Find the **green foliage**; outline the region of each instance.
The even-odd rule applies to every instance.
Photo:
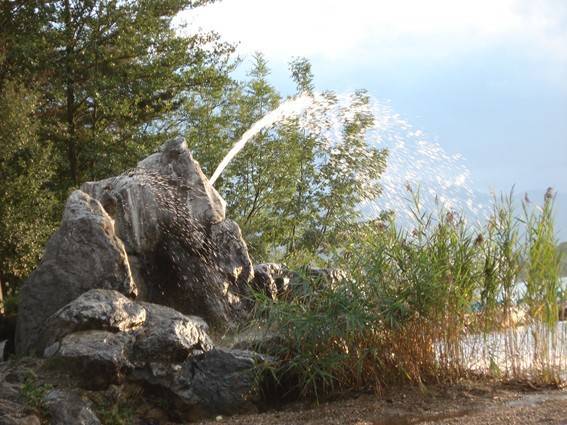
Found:
[[[2,11],[10,42],[4,74],[20,72],[39,83],[41,136],[53,141],[58,186],[66,196],[66,190],[86,180],[107,177],[135,164],[138,159],[149,153],[178,130],[173,117],[187,99],[187,94],[199,87],[210,87],[224,83],[222,66],[232,52],[232,46],[222,43],[215,34],[193,34],[181,37],[172,26],[172,19],[182,10],[207,3],[203,1],[121,1],[99,0],[87,1],[62,0],[43,2],[8,2]],[[29,25],[36,30],[19,36],[11,31]]]
[[[29,372],[21,389],[21,394],[27,406],[37,411],[44,416],[46,411],[44,399],[48,392],[52,389],[51,385],[39,383],[36,376],[31,372]]]
[[[3,287],[4,296],[13,299],[13,294],[9,294],[21,280],[25,278],[40,257],[43,245],[53,228],[51,213],[54,203],[53,196],[46,187],[52,175],[50,145],[39,140],[37,123],[34,116],[34,112],[37,105],[37,96],[22,85],[14,81],[4,81],[0,94],[0,198],[0,240],[0,283]]]
[[[560,258],[560,270],[561,276],[566,277],[567,277],[567,242],[563,242],[559,244],[557,248],[558,254]]]
[[[172,19],[182,10],[210,3],[205,1],[176,0],[164,1],[59,0],[40,2],[16,0],[2,3],[0,10],[0,87],[6,88],[2,93],[2,144],[0,177],[5,187],[7,202],[0,206],[0,235],[10,242],[0,249],[0,280],[19,282],[37,262],[39,250],[58,221],[64,198],[83,181],[105,178],[130,167],[174,134],[183,133],[206,173],[210,175],[229,149],[252,124],[285,100],[268,81],[269,67],[261,53],[256,55],[246,82],[235,81],[230,75],[239,62],[232,55],[234,47],[221,41],[215,33],[181,35],[172,27]],[[359,219],[357,207],[362,200],[378,195],[377,181],[385,165],[385,153],[368,147],[363,138],[373,119],[363,106],[370,100],[364,92],[359,92],[339,111],[343,138],[338,144],[326,135],[329,124],[322,120],[317,131],[305,132],[295,120],[263,132],[236,157],[217,184],[228,205],[228,214],[240,224],[255,260],[317,261],[340,246],[339,230]],[[290,62],[290,72],[298,93],[313,92],[314,86],[310,62],[298,57]],[[326,93],[330,109],[340,106],[334,93]],[[52,202],[54,196],[59,201],[57,209]]]
[[[275,301],[258,294],[257,324],[265,324],[267,335],[277,335],[282,342],[261,346],[280,360],[274,372],[279,382],[293,392],[317,398],[333,393],[351,390],[378,389],[390,384],[408,382],[419,384],[457,379],[469,373],[470,360],[484,360],[486,365],[484,372],[504,377],[538,379],[548,382],[557,382],[560,372],[557,354],[547,343],[556,337],[557,305],[560,301],[557,254],[554,248],[551,197],[547,197],[541,211],[535,210],[523,221],[515,219],[509,196],[496,203],[493,215],[483,230],[470,227],[455,214],[441,209],[434,215],[419,210],[419,193],[414,193],[414,224],[411,230],[399,229],[391,217],[354,225],[344,231],[344,249],[328,262],[348,272],[348,278],[334,285],[311,281],[300,293]],[[488,344],[481,353],[469,343],[470,338],[503,342],[502,353],[495,355]],[[515,328],[522,324],[528,326],[530,338],[519,343]],[[518,283],[523,274],[528,276],[525,287]],[[560,339],[555,349],[559,350],[566,341]],[[522,362],[527,348],[533,351]],[[514,316],[518,312],[526,312],[525,317]],[[506,363],[494,361],[500,355]]]
[[[121,402],[116,403],[103,406],[99,405],[97,409],[97,414],[104,425],[129,425],[134,423],[134,409],[130,406]]]
[[[231,82],[227,75],[232,69],[232,46],[222,42],[215,33],[193,33],[181,36],[171,23],[180,11],[211,3],[207,0],[90,0],[86,1],[66,0],[40,1],[13,0],[0,3],[0,236],[3,242],[0,248],[0,281],[5,296],[15,300],[12,293],[36,264],[42,247],[59,220],[63,202],[69,192],[83,182],[116,175],[137,162],[183,128],[178,112],[189,106],[200,92],[218,93]]]
[[[140,391],[124,387],[116,387],[114,391],[105,393],[93,393],[91,396],[97,416],[104,425],[130,425],[134,423],[136,412],[136,408],[142,408],[146,402],[140,395]]]
[[[560,275],[560,256],[557,250],[552,216],[553,196],[551,188],[546,193],[542,209],[538,212],[528,212],[524,207],[526,219],[526,235],[527,255],[526,288],[525,301],[530,310],[530,316],[536,317],[550,326],[556,322],[559,313],[557,299],[561,296]]]
[[[331,124],[321,118],[318,129],[309,132],[303,129],[296,118],[263,131],[235,157],[216,184],[227,203],[230,216],[239,223],[255,261],[265,261],[310,256],[314,262],[323,254],[337,248],[337,233],[346,225],[359,219],[357,207],[362,200],[374,198],[378,193],[377,181],[385,165],[385,153],[367,146],[364,133],[373,123],[373,116],[364,109],[370,100],[364,91],[355,94],[348,105],[341,106],[340,121],[342,128],[342,141],[331,140],[327,131]],[[246,84],[233,84],[228,91],[209,98],[215,107],[208,109],[201,107],[192,120],[195,125],[187,130],[187,137],[196,155],[209,175],[235,142],[258,120],[285,100],[268,82],[269,68],[262,54],[256,54]],[[299,58],[291,62],[290,69],[299,94],[313,91],[313,78],[309,61]],[[338,98],[332,93],[327,93],[328,108],[338,107]],[[213,140],[201,137],[211,126],[215,128]]]

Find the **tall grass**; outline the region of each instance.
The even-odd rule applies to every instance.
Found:
[[[548,192],[542,207],[535,208],[524,202],[521,217],[516,217],[511,195],[495,201],[491,217],[482,227],[469,225],[455,213],[439,208],[434,214],[419,210],[419,192],[412,192],[414,222],[411,228],[400,228],[392,217],[356,225],[344,230],[345,244],[330,261],[331,265],[346,270],[348,278],[334,284],[304,277],[302,289],[276,301],[258,294],[256,318],[266,332],[278,339],[277,345],[268,343],[258,348],[273,354],[279,360],[273,372],[282,385],[303,396],[320,397],[327,394],[351,390],[370,389],[379,390],[387,385],[408,382],[423,385],[433,382],[450,382],[472,373],[543,382],[559,382],[567,365],[565,328],[558,325],[558,304],[566,295],[560,285],[559,256],[554,238],[552,214],[553,196]]]

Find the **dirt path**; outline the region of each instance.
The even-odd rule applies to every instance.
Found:
[[[372,395],[361,395],[356,398],[325,403],[318,406],[295,404],[287,407],[283,410],[258,414],[221,418],[216,421],[202,422],[201,425],[222,423],[237,425],[291,425],[295,424],[308,425],[403,425],[426,424],[530,424],[567,425],[567,390],[532,390],[510,387],[493,387],[476,384],[471,384],[449,389],[434,388],[424,392],[400,392],[379,397]]]

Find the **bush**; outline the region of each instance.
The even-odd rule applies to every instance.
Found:
[[[355,225],[344,234],[349,243],[329,262],[346,270],[349,277],[333,287],[320,282],[311,281],[302,294],[275,302],[258,294],[257,323],[265,323],[266,332],[279,338],[282,343],[260,346],[280,360],[272,373],[293,393],[318,398],[325,395],[352,390],[371,389],[378,390],[386,385],[409,382],[421,385],[441,381],[452,381],[474,372],[508,377],[557,382],[562,359],[555,355],[567,341],[564,336],[556,334],[557,304],[564,295],[559,284],[559,258],[553,237],[552,196],[548,194],[541,209],[534,209],[525,204],[523,219],[515,219],[511,195],[496,202],[492,215],[482,229],[470,226],[455,213],[439,209],[435,215],[423,213],[419,208],[419,193],[414,193],[414,227],[403,230],[390,218]]]

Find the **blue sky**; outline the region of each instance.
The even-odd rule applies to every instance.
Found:
[[[515,184],[518,190],[542,190],[551,185],[561,193],[567,192],[567,0],[480,0],[470,1],[448,0],[349,0],[297,0],[277,1],[255,0],[226,0],[188,13],[180,18],[205,30],[214,29],[228,41],[240,41],[239,52],[245,58],[255,51],[262,51],[271,64],[273,84],[284,93],[291,90],[286,64],[292,56],[305,56],[312,61],[317,87],[341,92],[364,87],[374,96],[391,104],[394,110],[441,145],[449,154],[462,153],[471,172],[474,188],[481,191],[508,190]]]

